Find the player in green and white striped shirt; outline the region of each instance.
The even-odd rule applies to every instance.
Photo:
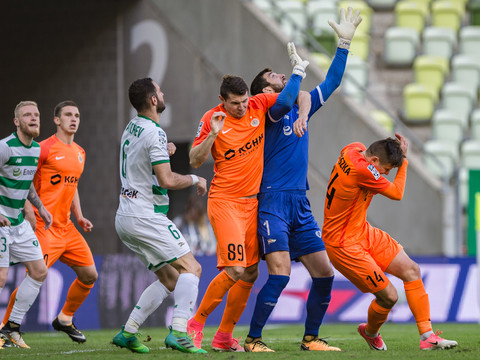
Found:
[[[175,304],[171,330],[165,341],[165,346],[189,353],[206,353],[194,346],[192,339],[187,334],[187,321],[191,316],[196,301],[201,267],[192,254],[187,242],[171,220],[166,217],[169,203],[167,189],[175,190],[195,186],[200,195],[206,194],[206,179],[193,175],[182,175],[171,171],[169,146],[166,134],[159,125],[160,115],[165,108],[163,95],[158,85],[149,78],[134,81],[129,88],[129,96],[131,104],[139,113],[128,124],[122,135],[120,154],[120,171],[121,187],[115,223],[116,231],[123,243],[139,257],[148,268],[159,278],[144,291],[125,325],[113,339],[115,345],[129,349],[134,352],[145,353],[149,351],[148,347],[141,343],[136,336],[139,328],[146,319],[174,289]]]
[[[28,272],[18,289],[15,302],[8,322],[0,331],[2,337],[23,348],[29,348],[22,338],[19,329],[24,316],[34,302],[47,275],[47,268],[43,260],[43,253],[30,224],[24,220],[22,212],[27,198],[39,211],[40,216],[44,219],[47,228],[52,224],[52,216],[43,206],[32,184],[33,178],[36,172],[40,150],[40,145],[32,140],[39,135],[40,127],[40,116],[37,104],[32,101],[22,101],[16,106],[14,114],[14,123],[17,129],[14,133],[0,141],[0,293],[6,283],[9,265],[22,262],[26,267]],[[3,340],[0,340],[0,348],[3,344]]]

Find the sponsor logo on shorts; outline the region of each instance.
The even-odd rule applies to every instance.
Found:
[[[267,240],[267,244],[269,245],[274,243],[278,240],[274,239],[270,239],[272,238],[268,239]]]
[[[288,125],[287,125],[283,127],[283,132],[285,136],[287,136],[291,135],[293,131],[291,127]]]
[[[36,240],[35,240],[32,242],[35,247],[38,247],[39,245],[38,241]]]
[[[180,247],[182,247],[186,244],[184,242],[180,242],[178,243]]]
[[[373,164],[369,164],[371,165],[368,165],[367,169],[371,172],[375,179],[376,180],[378,180],[380,176],[379,172],[378,171]]]
[[[318,238],[322,238],[322,234],[320,230],[318,231],[316,231],[315,234]]]

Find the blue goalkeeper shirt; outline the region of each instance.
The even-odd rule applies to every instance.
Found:
[[[309,190],[308,180],[307,182],[308,158],[309,134],[308,130],[300,139],[293,132],[293,123],[298,119],[298,105],[295,105],[280,121],[276,122],[267,121],[265,127],[264,164],[264,169],[262,181],[260,189],[260,193],[275,191],[296,190]],[[336,53],[327,73],[325,80],[310,92],[311,98],[311,108],[308,116],[308,120],[326,101],[333,92],[340,84],[344,73],[348,52],[346,49],[337,48]]]

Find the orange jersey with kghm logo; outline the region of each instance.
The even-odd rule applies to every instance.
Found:
[[[359,242],[367,236],[367,210],[374,194],[381,193],[390,198],[401,199],[405,187],[407,160],[398,168],[394,183],[391,182],[379,173],[375,166],[367,161],[361,153],[367,149],[362,143],[352,143],[344,148],[333,169],[327,188],[324,210],[324,221],[322,231],[322,236],[325,243],[331,246],[340,247]]]
[[[222,111],[227,115],[222,129],[212,145],[211,153],[214,160],[214,176],[210,188],[209,197],[237,198],[258,194],[263,171],[263,164],[265,133],[265,117],[268,110],[276,101],[278,94],[260,94],[249,98],[249,104],[246,114],[240,119],[229,116],[224,107],[220,105],[205,113],[200,123],[192,148],[203,142],[211,130],[210,120],[214,112]]]
[[[54,135],[40,143],[41,151],[37,172],[34,178],[34,186],[44,206],[53,216],[53,227],[63,227],[71,223],[70,214],[70,209],[74,195],[77,189],[79,179],[83,171],[85,162],[85,151],[77,143],[65,144]],[[43,226],[43,221],[37,213],[35,210],[38,226]]]

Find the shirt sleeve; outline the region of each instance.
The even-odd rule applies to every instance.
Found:
[[[170,162],[167,145],[168,142],[166,134],[161,128],[156,128],[152,130],[152,136],[149,137],[150,141],[148,149],[151,162],[152,166],[162,163]]]
[[[213,110],[212,109],[204,114],[198,126],[196,135],[192,145],[192,148],[202,143],[206,137],[207,137],[211,130],[210,118],[211,119],[213,112]]]
[[[269,114],[270,118],[274,121],[278,121],[291,110],[295,103],[299,93],[301,81],[302,79],[300,75],[293,74],[290,78],[283,90],[280,93],[275,103],[269,110]]]
[[[5,165],[8,161],[10,157],[10,149],[6,143],[7,142],[0,142],[0,166],[1,166]]]

